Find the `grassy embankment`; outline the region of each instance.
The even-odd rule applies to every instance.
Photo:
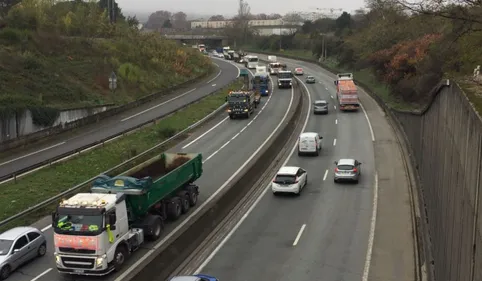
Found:
[[[40,0],[25,0],[12,8],[4,19],[0,19],[0,118],[9,116],[26,109],[33,109],[33,121],[38,125],[48,126],[57,118],[59,109],[64,109],[106,104],[124,104],[153,93],[158,92],[212,72],[213,68],[210,60],[191,48],[184,48],[175,42],[163,39],[160,35],[152,33],[141,33],[134,27],[134,23],[121,19],[114,25],[110,24],[100,2],[56,2]],[[117,89],[113,93],[109,88],[109,77],[113,70],[117,76]]]
[[[321,64],[327,66],[332,69],[341,72],[349,72],[353,73],[354,77],[369,87],[371,91],[382,98],[386,102],[388,106],[395,109],[406,110],[414,107],[414,105],[410,105],[403,101],[390,94],[390,90],[385,84],[381,83],[377,80],[373,74],[370,69],[364,69],[357,71],[346,69],[338,65],[337,61],[332,58],[329,58]],[[277,55],[282,56],[284,55],[289,57],[306,59],[315,62],[317,61],[317,58],[312,55],[311,51],[307,50],[285,50],[282,52],[268,52]],[[259,50],[252,48],[244,48],[253,52],[259,51],[260,52],[266,52],[268,51]]]
[[[85,153],[64,162],[58,163],[21,178],[14,182],[5,183],[1,185],[2,193],[0,200],[0,221],[30,207],[93,177],[114,166],[119,164],[137,154],[143,152],[186,128],[204,117],[222,105],[229,90],[240,88],[242,83],[239,79],[230,84],[227,88],[207,97],[168,117],[160,120],[154,125],[145,128]],[[117,174],[170,148],[187,136],[184,136],[170,143],[164,147],[160,147],[148,155],[129,165],[124,166],[118,170]],[[35,213],[30,214],[28,218],[21,219],[3,228],[7,228],[17,225],[31,223],[37,219],[48,214],[52,209],[52,205],[50,207]]]

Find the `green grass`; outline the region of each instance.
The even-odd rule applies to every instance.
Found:
[[[242,84],[240,80],[236,80],[226,90],[220,91],[170,116],[160,120],[154,125],[147,127],[90,151],[69,160],[56,164],[20,178],[15,182],[6,183],[1,185],[2,195],[0,199],[0,221],[45,200],[89,179],[158,144],[201,119],[222,105],[229,89],[240,88]],[[172,141],[168,146],[160,148],[132,164],[121,168],[112,175],[117,174],[164,151],[176,144]],[[34,214],[30,214],[28,218],[16,221],[14,225],[31,223],[48,213],[49,207]]]
[[[461,79],[457,82],[473,105],[475,109],[479,114],[480,115],[482,115],[482,85],[470,80],[466,79]]]
[[[377,80],[373,74],[370,69],[363,69],[358,71],[354,71],[351,69],[347,69],[342,67],[338,65],[338,62],[333,58],[329,57],[321,64],[327,66],[332,69],[341,72],[352,72],[355,78],[367,86],[369,91],[370,91],[377,95],[390,107],[397,110],[408,110],[415,109],[419,107],[418,105],[409,104],[400,99],[398,99],[394,96],[390,94],[390,91],[386,84],[382,83]],[[317,61],[317,58],[312,55],[311,51],[305,50],[285,50],[281,52],[269,52],[280,56],[286,55],[309,60]],[[255,52],[257,51],[255,49],[246,48]]]

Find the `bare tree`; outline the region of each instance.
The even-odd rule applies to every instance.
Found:
[[[274,14],[270,14],[268,17],[268,19],[274,19],[272,20],[277,19],[283,18],[282,17],[282,15],[275,13]]]
[[[225,20],[224,16],[220,15],[214,15],[210,17],[209,20],[210,21],[223,21]]]
[[[238,11],[238,13],[236,17],[235,24],[240,30],[242,35],[242,43],[246,43],[249,30],[249,21],[251,16],[249,4],[244,0],[239,0]]]

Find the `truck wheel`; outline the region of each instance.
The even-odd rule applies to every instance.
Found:
[[[127,255],[127,250],[125,246],[126,245],[119,245],[116,249],[114,256],[114,263],[115,271],[117,272],[121,270],[124,263],[126,259]]]
[[[190,186],[187,191],[189,196],[189,203],[191,207],[196,205],[198,200],[198,193],[195,187],[191,186]]]
[[[234,119],[234,116],[233,115],[229,115],[230,119]]]
[[[168,208],[169,215],[169,219],[170,219],[173,221],[177,220],[181,215],[182,213],[181,201],[179,197],[173,197],[170,202]]]
[[[189,198],[189,196],[187,192],[186,191],[182,191],[178,193],[178,195],[181,201],[182,213],[184,214],[188,212],[190,207]]]
[[[153,216],[149,218],[149,221],[147,226],[148,234],[146,235],[148,239],[148,240],[153,241],[158,240],[161,235],[163,226],[163,222],[160,216]]]

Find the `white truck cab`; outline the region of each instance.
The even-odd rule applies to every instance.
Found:
[[[62,201],[56,211],[52,214],[54,235],[55,258],[58,271],[62,273],[100,276],[105,275],[113,271],[126,260],[129,252],[133,251],[133,245],[128,245],[126,241],[135,236],[136,245],[142,244],[144,239],[143,230],[135,228],[129,229],[127,210],[124,194],[111,194],[79,193],[67,200]]]
[[[309,154],[313,154],[317,156],[319,155],[319,152],[322,148],[322,141],[323,137],[319,134],[315,132],[305,132],[300,135],[298,143],[298,155]]]

